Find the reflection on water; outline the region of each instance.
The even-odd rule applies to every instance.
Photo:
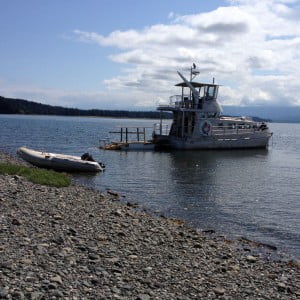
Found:
[[[274,134],[273,146],[268,150],[261,149],[212,151],[176,151],[156,152],[150,151],[124,152],[104,151],[98,149],[98,139],[107,137],[109,130],[118,125],[131,126],[151,126],[156,120],[127,120],[94,118],[17,116],[0,116],[0,147],[12,153],[19,147],[25,145],[32,148],[78,155],[88,151],[96,160],[105,162],[107,167],[105,172],[96,175],[78,174],[75,180],[100,190],[112,189],[126,196],[125,200],[138,202],[152,211],[159,210],[164,214],[185,219],[194,226],[205,229],[213,228],[220,232],[236,236],[242,235],[246,237],[273,244],[300,257],[300,201],[300,178],[300,158],[298,152],[300,148],[300,124],[270,124]]]
[[[252,182],[254,178],[248,177],[249,173],[246,168],[252,158],[255,163],[259,156],[263,157],[267,155],[268,151],[262,148],[257,150],[244,150],[224,151],[220,152],[216,151],[203,151],[177,152],[171,153],[171,161],[172,165],[170,174],[174,183],[173,190],[174,194],[178,195],[178,204],[185,208],[189,207],[196,208],[202,205],[202,213],[212,212],[214,213],[219,210],[220,202],[224,202],[227,196],[241,189],[242,185],[246,186]],[[264,170],[256,170],[261,174]],[[263,168],[263,165],[259,164],[257,165]],[[244,165],[245,160],[247,161],[247,165]]]
[[[239,218],[236,214],[240,214],[245,207],[245,199],[258,197],[259,191],[263,183],[264,161],[267,156],[267,150],[250,150],[242,151],[237,150],[233,151],[223,151],[222,153],[217,151],[185,152],[174,152],[170,154],[171,159],[169,168],[170,172],[170,182],[172,182],[172,196],[169,201],[169,209],[177,214],[181,217],[188,218],[196,226],[212,227],[219,226],[219,218],[228,219],[225,226],[228,226],[234,214],[234,219]]]

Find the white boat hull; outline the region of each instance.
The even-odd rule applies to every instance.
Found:
[[[103,171],[103,168],[96,162],[82,160],[81,157],[75,156],[67,155],[52,153],[37,151],[24,147],[18,148],[17,154],[26,161],[36,166],[46,168],[50,168],[56,170],[68,171],[73,172],[73,171],[88,172],[96,172]]]
[[[267,148],[269,140],[271,136],[270,132],[265,134],[236,135],[216,136],[205,136],[197,138],[186,138],[188,139],[177,138],[173,136],[157,135],[155,137],[155,142],[158,147],[168,147],[173,149],[186,150],[216,149],[230,149],[253,148]]]

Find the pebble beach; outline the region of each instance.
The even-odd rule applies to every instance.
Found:
[[[286,260],[272,259],[258,251],[252,251],[252,245],[245,246],[217,235],[202,232],[189,227],[182,221],[149,214],[132,203],[120,201],[117,193],[108,192],[102,193],[83,186],[73,184],[66,188],[57,188],[34,184],[19,176],[0,175],[0,299],[134,299],[138,300],[165,299],[300,299],[300,262],[296,259]],[[0,163],[24,163],[0,151]]]

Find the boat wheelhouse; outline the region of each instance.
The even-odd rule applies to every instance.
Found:
[[[189,82],[179,71],[178,74],[184,82],[176,84],[181,90],[182,94],[171,96],[169,105],[160,105],[157,109],[160,111],[168,111],[173,113],[173,120],[170,129],[167,130],[161,118],[160,123],[155,125],[153,133],[153,142],[158,148],[163,147],[167,147],[173,149],[221,149],[244,148],[266,148],[272,135],[266,123],[262,122],[256,122],[247,117],[228,117],[222,115],[222,109],[217,100],[218,95],[219,85],[212,83],[204,83],[194,82],[193,79],[199,74],[194,64],[190,71],[190,78]]]

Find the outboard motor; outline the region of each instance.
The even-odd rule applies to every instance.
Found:
[[[92,156],[93,155],[91,155],[88,153],[84,153],[81,157],[81,159],[86,161],[90,161],[94,162],[95,161]]]

